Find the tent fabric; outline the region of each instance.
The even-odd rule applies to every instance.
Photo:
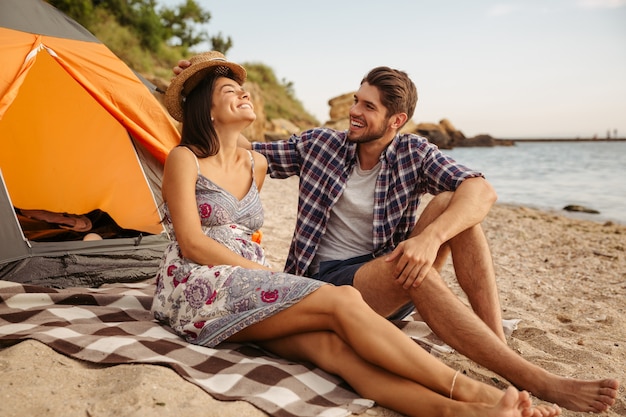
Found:
[[[1,260],[8,261],[24,258],[28,255],[28,247],[24,242],[25,238],[18,221],[6,189],[2,175],[2,171],[0,169],[0,238],[0,253],[2,256]]]
[[[33,256],[0,265],[0,275],[3,279],[22,284],[61,289],[72,287],[98,287],[106,283],[134,283],[153,278],[168,240],[163,235],[151,235],[142,238],[141,246],[134,247],[137,238],[129,238],[88,242],[35,243],[35,253],[45,252],[45,256]]]
[[[72,19],[49,4],[42,1],[14,0],[3,0],[2,14],[0,17],[0,21],[3,27],[17,30],[23,32],[31,32],[52,37],[88,41],[97,43],[101,43],[97,38],[86,29]],[[36,31],[32,31],[36,26]]]
[[[52,6],[40,0],[3,0],[0,4],[0,51],[2,58],[0,69],[0,170],[6,194],[0,192],[0,211],[2,222],[0,229],[0,264],[34,256],[41,256],[68,242],[61,242],[57,245],[37,245],[15,230],[15,215],[10,213],[13,208],[80,214],[102,209],[123,229],[135,230],[145,235],[164,234],[159,209],[161,203],[160,186],[163,164],[168,153],[179,141],[179,134],[172,120],[143,80],[88,31]],[[74,252],[92,248],[85,243],[72,242]]]

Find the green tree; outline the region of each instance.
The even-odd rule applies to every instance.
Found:
[[[200,28],[211,20],[211,13],[203,10],[194,0],[187,0],[175,8],[163,8],[160,13],[161,21],[165,31],[167,43],[174,46],[179,46],[187,50],[203,42],[208,41],[208,33]]]
[[[51,4],[71,17],[87,28],[91,30],[94,25],[98,24],[97,19],[107,15],[112,15],[120,26],[127,28],[138,38],[142,47],[156,51],[164,40],[165,34],[160,15],[155,10],[157,0],[47,0]]]
[[[224,39],[220,31],[217,35],[210,38],[212,49],[220,52],[226,55],[227,51],[231,48],[233,44],[232,40],[230,36]]]
[[[200,6],[196,0],[184,0],[179,6],[158,8],[157,0],[48,0],[50,4],[69,15],[90,30],[102,23],[102,18],[108,20],[107,16],[112,16],[119,26],[126,29],[137,37],[141,47],[157,53],[163,45],[178,48],[183,55],[187,55],[190,49],[203,43],[208,43],[215,49],[225,54],[233,45],[232,39],[221,34],[210,37],[204,28],[211,18],[211,14]]]
[[[49,0],[48,2],[58,9],[62,11],[66,14],[71,17],[82,25],[88,28],[92,23],[94,12],[94,6],[92,0]]]

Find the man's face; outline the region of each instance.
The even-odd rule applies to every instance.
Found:
[[[389,129],[389,117],[387,117],[387,110],[382,104],[380,100],[380,94],[377,88],[364,82],[354,96],[354,103],[350,109],[350,124],[347,137],[351,142],[360,143],[365,143],[375,141],[383,137]]]

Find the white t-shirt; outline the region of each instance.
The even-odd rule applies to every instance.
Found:
[[[362,170],[358,161],[348,180],[345,189],[337,202],[332,208],[326,230],[320,242],[310,269],[312,273],[318,272],[320,262],[332,260],[342,260],[373,253],[372,232],[375,184],[381,167],[380,162],[370,170]]]

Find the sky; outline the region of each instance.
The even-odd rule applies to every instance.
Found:
[[[444,117],[468,137],[486,133],[498,138],[577,138],[626,136],[626,0],[529,0],[507,1],[467,0],[262,0],[216,1],[196,0],[212,17],[202,28],[211,36],[232,37],[233,47],[225,54],[229,60],[241,63],[262,63],[272,68],[278,79],[293,83],[295,94],[307,111],[323,123],[329,120],[329,100],[340,95],[356,91],[364,75],[375,66],[387,66],[407,72],[416,85],[419,97],[413,121],[438,123]],[[157,0],[160,5],[177,6],[184,0]],[[210,49],[210,45],[200,45],[198,52]]]

